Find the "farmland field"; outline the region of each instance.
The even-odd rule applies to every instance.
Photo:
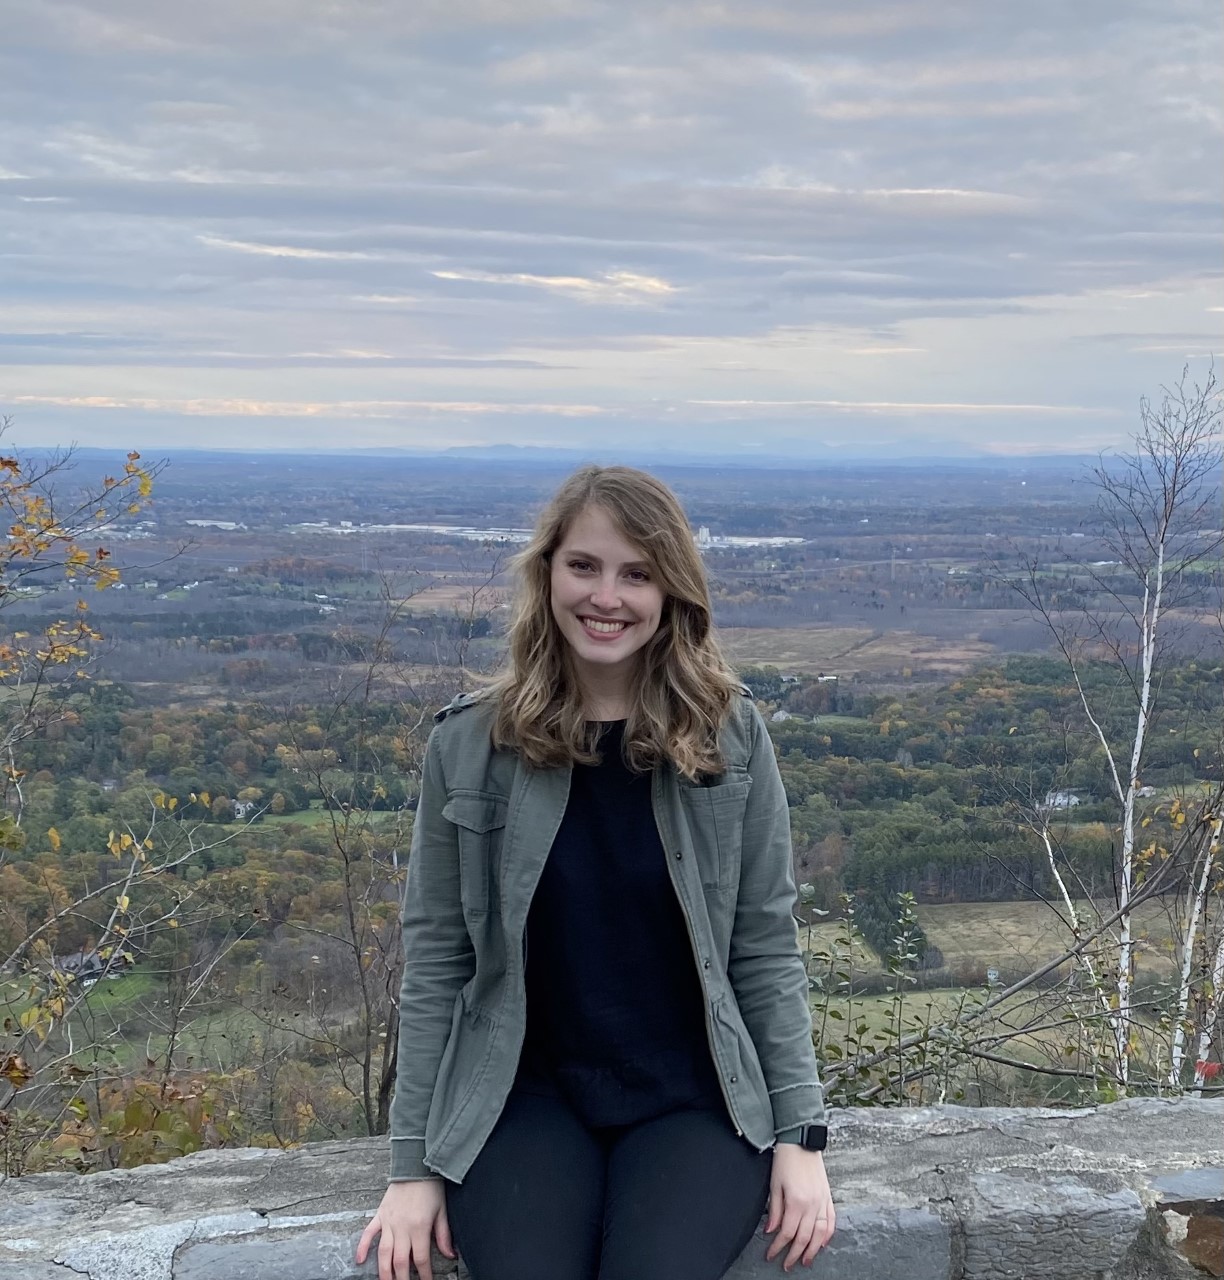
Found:
[[[991,656],[995,651],[992,645],[963,636],[954,641],[908,631],[890,631],[886,634],[867,628],[829,626],[765,628],[723,627],[719,632],[721,645],[733,663],[770,665],[789,673],[823,673],[845,675],[863,672],[899,671],[907,667],[927,673],[958,674]]]
[[[1037,901],[919,905],[916,915],[929,940],[943,955],[945,971],[983,973],[992,966],[998,969],[1004,981],[1016,979],[1063,952],[1071,942],[1070,932],[1051,908]],[[1162,978],[1171,974],[1173,945],[1165,906],[1158,899],[1141,905],[1134,914],[1132,928],[1136,953],[1136,966],[1141,977]],[[829,954],[834,949],[836,936],[843,926],[834,921],[799,928],[803,950]],[[854,969],[863,979],[879,978],[884,972],[880,959],[864,941],[855,946]],[[1086,902],[1075,903],[1083,921],[1088,922]],[[1112,914],[1112,904],[1098,903],[1098,910]]]
[[[1018,969],[1028,971],[1062,953],[1071,942],[1071,934],[1051,908],[1040,902],[964,903],[918,907],[918,918],[930,941],[941,950],[947,965],[996,966],[1004,973],[1015,974]],[[1140,906],[1134,914],[1132,929],[1136,942],[1136,968],[1153,976],[1166,976],[1172,967],[1170,930],[1164,905],[1155,899]],[[1113,904],[1098,903],[1098,910],[1112,914]],[[1084,914],[1087,903],[1076,903],[1083,920],[1091,918]]]

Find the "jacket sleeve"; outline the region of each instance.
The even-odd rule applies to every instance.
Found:
[[[807,977],[801,956],[793,913],[796,891],[791,869],[791,842],[788,806],[772,743],[758,710],[749,702],[750,742],[749,772],[752,780],[745,813],[739,890],[729,952],[728,974],[740,1011],[759,1058],[770,1094],[776,1134],[807,1123],[825,1123],[825,1109],[813,1044]]]
[[[390,1181],[420,1180],[436,1176],[424,1165],[425,1129],[439,1066],[450,1033],[454,1004],[459,992],[475,971],[475,954],[462,913],[457,832],[442,815],[446,794],[437,741],[440,725],[432,733],[423,762],[420,796],[414,822],[401,916],[404,962],[399,1001],[398,1055],[396,1085],[390,1115],[391,1143]]]

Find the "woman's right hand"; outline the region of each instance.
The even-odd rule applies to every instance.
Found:
[[[381,1234],[378,1250],[378,1280],[409,1280],[410,1262],[423,1280],[433,1280],[431,1261],[431,1238],[436,1238],[439,1250],[448,1258],[456,1257],[446,1212],[444,1187],[441,1179],[391,1182],[380,1205],[364,1231],[357,1249],[356,1260],[359,1266],[364,1263],[374,1239]]]

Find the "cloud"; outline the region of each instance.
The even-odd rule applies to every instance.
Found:
[[[257,243],[203,235],[199,237],[201,243],[211,248],[227,249],[243,253],[285,258],[295,258],[307,260],[365,261],[378,260],[383,256],[359,251],[321,250],[298,246]]]
[[[580,418],[596,417],[606,411],[598,405],[461,401],[436,402],[423,400],[310,402],[306,401],[268,401],[210,398],[188,399],[166,399],[94,396],[18,396],[10,398],[15,405],[47,405],[61,408],[118,410],[178,414],[190,417],[397,419],[405,416],[426,417],[453,415],[534,415]]]
[[[436,270],[430,273],[437,279],[537,288],[591,302],[637,303],[664,298],[676,292],[676,287],[664,280],[627,271],[610,271],[596,279],[572,276],[546,276],[523,273],[501,273],[473,270]]]
[[[818,400],[696,400],[689,403],[701,408],[728,409],[742,415],[746,411],[759,411],[770,413],[793,411],[800,412],[816,409],[858,414],[936,414],[986,416],[1003,415],[1052,415],[1062,417],[1070,415],[1104,416],[1109,412],[1098,407],[1032,404],[929,402],[902,402]]]
[[[482,420],[509,434],[559,422],[579,438],[586,419],[540,406],[567,404],[596,409],[589,431],[646,421],[648,404],[661,404],[697,446],[734,411],[705,404],[712,392],[758,418],[761,437],[815,414],[828,426],[886,418],[914,434],[977,415],[1027,444],[1061,444],[1071,420],[1124,430],[1125,408],[1173,374],[1183,355],[1211,349],[1202,314],[1219,300],[1221,30],[1208,0],[1093,0],[969,6],[961,0],[865,0],[853,6],[770,0],[750,5],[711,0],[425,0],[411,4],[222,0],[187,7],[146,0],[9,0],[0,66],[0,242],[6,278],[0,357],[29,429],[83,433],[102,420],[120,443],[122,403],[189,433],[219,405],[347,405],[359,439],[368,404]],[[285,413],[246,414],[252,442]]]

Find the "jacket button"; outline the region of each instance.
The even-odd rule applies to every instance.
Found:
[[[729,1082],[734,1085],[738,1082],[738,1077],[735,1075],[731,1075],[729,1078]]]
[[[703,962],[703,968],[707,970],[710,968],[710,962],[708,959]]]
[[[681,860],[683,855],[681,850],[676,850],[675,857],[677,860]]]

